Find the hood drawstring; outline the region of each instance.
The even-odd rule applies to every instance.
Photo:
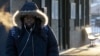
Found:
[[[30,37],[32,32],[35,27],[35,24],[31,29],[30,27],[30,32],[28,32],[28,29],[27,31],[25,24],[24,26],[25,28],[28,33],[29,34],[26,42],[23,48],[19,54],[19,56],[21,56],[23,52],[26,47]]]

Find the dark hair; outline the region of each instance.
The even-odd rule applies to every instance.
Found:
[[[33,33],[37,34],[41,34],[41,23],[42,23],[41,19],[35,16],[34,15],[35,24],[34,22],[35,27],[33,31]],[[22,37],[25,32],[26,31],[24,27],[24,19],[25,15],[20,17],[21,25],[21,35]]]

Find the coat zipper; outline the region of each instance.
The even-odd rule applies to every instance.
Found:
[[[34,47],[33,36],[32,38],[32,48],[33,56],[34,56]]]

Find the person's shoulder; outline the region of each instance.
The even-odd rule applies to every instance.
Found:
[[[14,26],[10,29],[9,33],[13,36],[14,36],[20,32],[20,29],[18,27]]]
[[[48,25],[46,26],[45,27],[44,25],[43,30],[47,32],[52,32],[52,28]]]
[[[14,26],[9,30],[12,31],[20,30],[21,29],[15,26]]]
[[[48,31],[49,29],[49,25],[42,27],[43,30]]]

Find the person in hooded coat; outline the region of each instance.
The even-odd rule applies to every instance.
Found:
[[[26,2],[21,9],[15,12],[13,16],[13,22],[15,26],[10,30],[8,35],[9,35],[7,39],[6,51],[6,55],[9,56],[59,56],[58,47],[57,40],[56,42],[55,36],[51,29],[48,25],[48,19],[47,15],[40,10],[38,9],[37,5],[33,2]]]

